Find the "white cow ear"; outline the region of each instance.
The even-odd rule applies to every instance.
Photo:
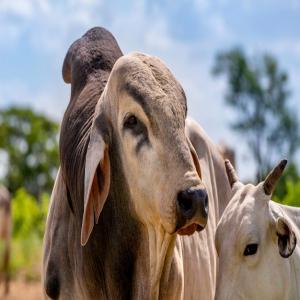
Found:
[[[110,164],[108,144],[104,140],[100,129],[96,126],[95,121],[91,129],[90,139],[86,155],[84,185],[84,209],[81,232],[81,244],[85,245],[87,242],[91,233],[95,223],[98,223],[98,220],[108,195],[110,186]]]
[[[282,257],[287,258],[292,254],[296,246],[297,242],[296,236],[289,223],[288,220],[283,217],[279,217],[276,221],[276,230],[278,238],[278,244],[279,252]]]

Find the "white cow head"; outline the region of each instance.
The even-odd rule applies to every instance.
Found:
[[[287,161],[283,160],[271,171],[265,180],[256,186],[250,184],[244,185],[239,181],[235,171],[228,160],[225,163],[228,177],[232,190],[232,197],[218,225],[216,233],[216,247],[219,257],[219,271],[217,283],[216,299],[285,299],[290,285],[290,263],[287,258],[293,253],[296,245],[296,239],[290,219],[282,210],[279,205],[271,201],[271,196],[286,165]]]

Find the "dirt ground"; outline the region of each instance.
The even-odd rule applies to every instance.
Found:
[[[11,282],[9,295],[5,296],[3,296],[3,288],[4,287],[0,286],[0,300],[39,300],[43,299],[42,296],[41,282],[34,282],[26,283],[22,281],[13,281],[15,282]]]

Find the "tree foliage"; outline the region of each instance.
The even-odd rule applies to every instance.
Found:
[[[39,203],[34,196],[28,193],[24,188],[20,188],[15,193],[12,199],[12,210],[13,226],[11,263],[10,264],[12,276],[15,276],[21,273],[26,279],[35,280],[40,280],[40,264],[42,252],[42,244],[44,233],[49,201],[49,196],[44,193],[41,195]]]
[[[8,165],[4,179],[4,183],[13,194],[17,189],[24,187],[30,193],[39,198],[42,192],[50,193],[53,185],[53,180],[57,170],[58,164],[58,144],[57,140],[58,130],[58,125],[53,121],[41,114],[36,113],[29,108],[17,107],[11,107],[0,111],[0,150],[5,151],[8,161]]]
[[[213,71],[214,75],[225,75],[227,78],[227,91],[225,99],[226,103],[236,111],[236,119],[230,123],[232,128],[243,136],[248,143],[249,149],[256,164],[257,176],[257,180],[261,180],[274,163],[285,156],[290,160],[294,155],[299,145],[299,125],[295,111],[290,108],[288,104],[290,93],[288,89],[288,77],[287,73],[281,70],[275,58],[269,55],[256,56],[252,59],[246,56],[244,52],[240,49],[236,48],[227,52],[222,52],[217,55]]]
[[[281,197],[275,194],[273,198],[273,200],[274,200],[285,205],[294,206],[300,207],[300,179],[297,179],[299,180],[295,182],[291,180],[281,181],[284,183],[285,187],[285,192]]]
[[[38,204],[34,196],[30,195],[24,188],[21,188],[16,191],[15,195],[12,200],[12,212],[14,225],[13,228],[13,237],[19,239],[17,238],[29,239],[32,234],[37,236],[40,240],[44,237],[45,222],[47,215],[48,210],[49,198],[48,194],[43,193],[41,196],[41,200]]]

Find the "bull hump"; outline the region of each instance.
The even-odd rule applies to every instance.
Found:
[[[114,64],[119,57],[123,55],[117,42],[111,33],[105,29],[100,27],[95,27],[86,32],[84,35],[72,44],[67,53],[63,66],[63,77],[66,83],[72,83],[72,89],[82,88],[86,84],[88,77],[99,72],[110,72]]]

